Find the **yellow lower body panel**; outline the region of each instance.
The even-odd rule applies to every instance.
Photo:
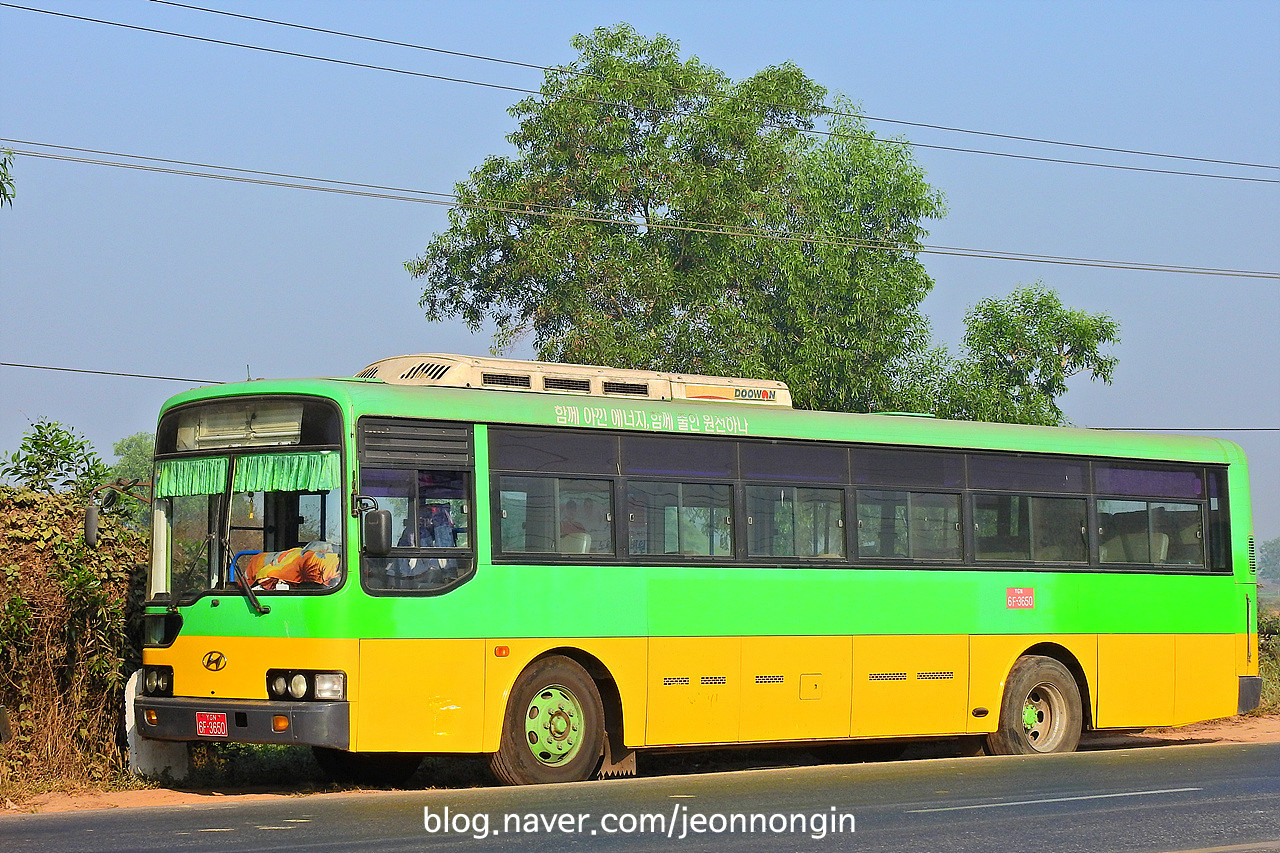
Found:
[[[144,662],[174,667],[176,696],[265,699],[267,668],[341,670],[347,673],[352,750],[477,753],[497,751],[513,685],[532,660],[552,652],[576,657],[602,678],[602,694],[620,700],[623,741],[630,747],[981,734],[996,731],[1006,678],[1018,657],[1030,650],[1070,655],[1084,680],[1082,699],[1096,728],[1174,725],[1235,714],[1239,687],[1237,674],[1256,674],[1256,641],[1245,635],[971,635],[903,636],[406,639],[332,640],[181,637],[168,649],[146,649]]]
[[[442,640],[398,639],[360,641],[361,680],[356,689],[358,738],[353,738],[353,751],[479,752],[484,724],[485,641],[478,639]]]

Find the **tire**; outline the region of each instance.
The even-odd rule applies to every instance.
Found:
[[[1062,753],[1075,751],[1081,737],[1083,722],[1081,695],[1074,677],[1059,661],[1049,657],[1028,655],[1018,658],[1007,679],[1001,706],[998,730],[987,737],[987,749],[990,754],[999,755]]]
[[[583,667],[567,657],[553,656],[533,662],[516,680],[508,701],[498,752],[491,756],[490,767],[495,776],[505,784],[518,785],[581,781],[594,777],[602,760],[605,734],[603,704],[595,683]]]
[[[321,747],[312,747],[313,754],[322,771],[333,781],[373,787],[397,787],[403,785],[416,771],[422,762],[422,756],[415,753],[355,753],[343,750]]]

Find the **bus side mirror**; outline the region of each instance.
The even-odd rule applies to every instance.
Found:
[[[99,524],[99,508],[95,502],[91,498],[86,507],[84,527],[84,536],[87,547],[96,548],[98,542]]]
[[[381,509],[375,509],[365,513],[363,517],[363,545],[364,553],[373,557],[385,557],[389,555],[392,547],[392,517],[389,510]]]

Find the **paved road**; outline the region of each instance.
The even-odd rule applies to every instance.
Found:
[[[621,780],[562,786],[348,794],[237,804],[36,815],[0,819],[0,851],[389,851],[564,850],[587,851],[899,851],[952,853],[1113,851],[1117,853],[1280,851],[1280,744],[1167,746],[1044,757],[947,759],[839,766],[819,766]]]

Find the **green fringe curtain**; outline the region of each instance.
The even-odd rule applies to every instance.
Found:
[[[220,494],[225,490],[229,460],[225,457],[185,459],[158,462],[155,494],[156,498]]]
[[[340,470],[339,455],[331,450],[322,452],[252,455],[239,457],[236,462],[232,490],[239,492],[274,491],[297,491],[320,492],[338,488],[340,484]]]

